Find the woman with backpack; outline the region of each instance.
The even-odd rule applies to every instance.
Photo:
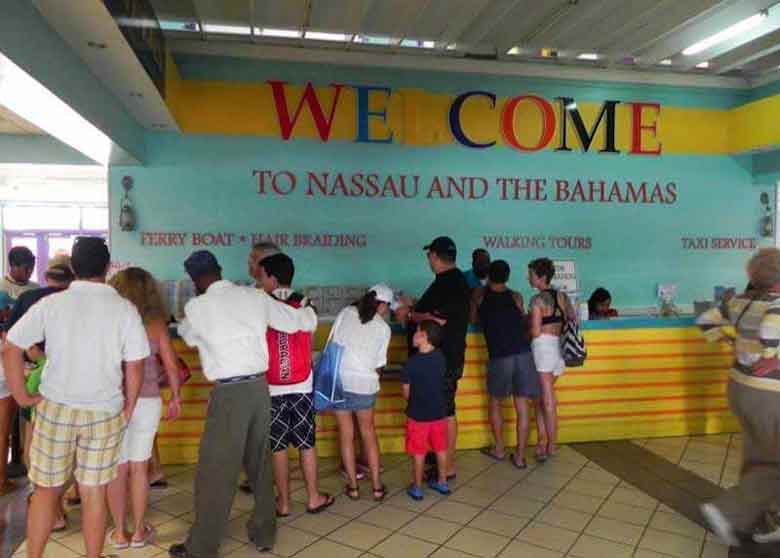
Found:
[[[557,454],[557,433],[558,429],[557,402],[554,387],[558,377],[563,374],[566,366],[561,350],[560,337],[566,320],[577,322],[576,312],[567,295],[549,287],[555,272],[554,263],[548,257],[532,260],[528,265],[530,285],[539,292],[530,299],[530,327],[532,340],[531,347],[534,360],[541,381],[542,395],[536,402],[537,442],[535,454],[538,461],[543,462],[550,456]]]
[[[380,479],[379,447],[374,422],[374,408],[380,387],[379,372],[387,364],[387,353],[392,332],[385,318],[396,305],[393,291],[386,285],[378,284],[370,289],[361,299],[341,311],[334,322],[330,340],[345,347],[340,369],[340,376],[344,393],[343,400],[332,407],[338,425],[341,456],[348,478],[345,495],[354,501],[360,498],[357,478],[354,439],[353,415],[356,416],[363,444],[363,454],[368,462],[372,484],[373,500],[382,502],[386,495],[386,489]]]

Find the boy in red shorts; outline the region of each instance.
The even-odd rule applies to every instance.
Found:
[[[406,363],[401,376],[403,395],[407,401],[406,452],[412,456],[413,468],[413,483],[406,492],[413,500],[422,500],[424,496],[422,486],[426,452],[435,452],[439,472],[438,479],[429,480],[429,487],[443,495],[450,493],[446,477],[446,466],[448,443],[448,431],[446,405],[444,389],[446,370],[446,361],[443,353],[437,348],[441,343],[443,336],[442,327],[433,321],[427,320],[419,323],[413,338],[413,343],[419,352],[410,358]]]

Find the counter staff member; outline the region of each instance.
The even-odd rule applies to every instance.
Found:
[[[270,397],[265,375],[268,365],[267,327],[284,332],[315,331],[318,318],[311,307],[294,308],[253,287],[242,287],[222,279],[221,269],[213,253],[204,250],[195,252],[185,261],[184,267],[194,282],[198,295],[185,305],[185,318],[179,327],[179,333],[187,344],[198,348],[205,376],[216,384],[211,393],[204,432],[201,440],[195,484],[195,521],[185,543],[173,545],[168,552],[174,557],[216,558],[227,524],[242,463],[247,473],[255,498],[255,508],[247,524],[248,537],[261,553],[270,550],[276,541],[276,515],[269,447]]]
[[[455,450],[457,438],[457,424],[455,402],[458,381],[462,377],[465,359],[466,337],[469,318],[469,289],[464,274],[456,267],[457,247],[451,238],[443,236],[436,238],[424,248],[431,271],[435,274],[435,279],[416,304],[410,318],[412,331],[416,329],[416,325],[426,320],[432,320],[443,326],[444,333],[441,348],[447,362],[447,373],[445,379],[445,396],[448,425],[448,444],[447,479],[453,479],[456,473],[455,460]]]

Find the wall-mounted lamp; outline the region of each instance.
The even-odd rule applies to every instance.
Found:
[[[131,176],[124,176],[121,183],[125,193],[121,204],[121,208],[119,218],[119,225],[121,230],[129,232],[134,230],[136,225],[136,216],[129,197],[129,192],[132,188],[134,183]]]
[[[772,207],[771,209],[769,194],[765,192],[762,192],[760,198],[761,203],[764,207],[765,214],[760,221],[760,234],[764,237],[772,237],[774,232],[774,226],[772,212]]]

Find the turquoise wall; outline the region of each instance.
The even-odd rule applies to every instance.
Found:
[[[289,248],[298,268],[297,285],[367,284],[382,281],[416,294],[432,279],[421,247],[437,235],[452,235],[459,247],[459,265],[469,267],[471,250],[484,244],[484,237],[493,235],[590,238],[590,250],[544,247],[520,249],[489,248],[494,257],[507,259],[515,271],[511,283],[530,295],[524,276],[527,261],[540,256],[576,260],[584,293],[603,285],[612,291],[617,307],[655,304],[658,282],[679,283],[681,303],[711,297],[714,284],[744,285],[744,266],[751,249],[683,249],[682,237],[758,238],[760,185],[754,185],[751,157],[705,156],[640,157],[548,152],[527,155],[503,147],[477,151],[459,146],[413,148],[396,145],[358,145],[350,142],[284,141],[258,137],[156,133],[147,135],[145,167],[112,167],[110,175],[110,200],[112,211],[112,244],[115,260],[145,266],[162,279],[184,278],[182,260],[193,250],[191,233],[349,233],[366,235],[366,248]],[[550,97],[568,93],[581,100],[649,100],[677,106],[730,107],[745,102],[745,91],[684,89],[470,75],[405,72],[325,66],[265,64],[240,60],[181,57],[177,59],[184,79],[230,79],[240,81],[284,79],[294,83],[303,81],[384,84],[393,87],[411,86],[451,93],[480,88],[502,95],[530,91]],[[305,196],[305,180],[287,197],[258,196],[253,169],[290,170],[304,180],[306,171],[419,175],[424,193],[415,199],[395,199]],[[675,204],[577,203],[499,200],[496,177],[546,178],[551,199],[555,180],[601,180],[678,186]],[[433,176],[484,176],[492,191],[482,200],[428,199],[424,196]],[[132,197],[139,219],[138,231],[124,234],[116,227],[121,197],[120,179],[126,173],[136,179]],[[229,278],[245,279],[249,237],[244,244],[214,248]],[[186,246],[142,246],[141,232],[186,232]]]

